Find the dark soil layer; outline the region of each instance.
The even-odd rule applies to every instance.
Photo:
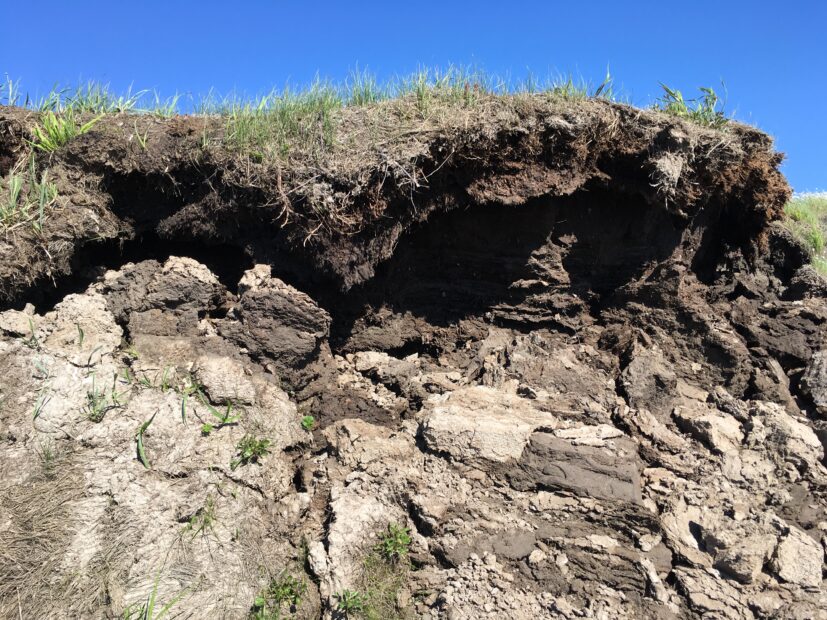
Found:
[[[448,117],[435,129],[405,132],[392,141],[346,148],[346,137],[321,155],[267,164],[221,146],[225,126],[220,119],[184,117],[167,120],[124,116],[107,117],[64,148],[38,162],[58,182],[60,206],[47,219],[42,236],[20,230],[4,249],[0,275],[0,298],[9,304],[77,270],[76,254],[102,239],[131,239],[151,232],[172,243],[197,240],[206,244],[228,244],[241,248],[258,262],[269,262],[290,279],[313,280],[345,290],[372,279],[377,265],[389,258],[406,232],[438,212],[456,210],[475,216],[477,206],[525,206],[526,225],[538,236],[559,217],[544,212],[554,197],[574,197],[559,207],[576,217],[555,234],[562,236],[567,227],[584,227],[592,217],[607,228],[651,217],[674,216],[670,227],[682,233],[683,254],[708,269],[726,244],[739,247],[753,260],[768,223],[779,217],[790,190],[777,168],[781,156],[772,151],[769,137],[745,126],[732,126],[724,133],[680,124],[666,115],[599,101],[551,101],[539,99],[493,100],[491,112]],[[22,156],[36,115],[19,109],[0,109],[0,133],[4,157]],[[393,101],[367,109],[342,110],[341,131],[356,134],[378,114],[398,114]],[[601,254],[588,269],[600,269],[618,253],[601,240]],[[580,241],[570,260],[589,264],[589,241]],[[137,131],[145,136],[145,150],[134,137]]]

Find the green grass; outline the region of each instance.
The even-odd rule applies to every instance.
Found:
[[[355,583],[358,587],[354,590],[345,590],[336,594],[336,611],[345,618],[359,618],[367,620],[401,620],[413,617],[411,610],[398,605],[400,591],[407,586],[412,567],[408,557],[409,548],[412,541],[409,528],[391,522],[379,537],[379,543],[372,547],[363,559],[360,573]]]
[[[100,387],[96,386],[96,378],[93,374],[92,381],[92,386],[87,392],[86,404],[84,408],[84,412],[88,420],[96,423],[101,422],[108,411],[115,409],[119,409],[124,407],[124,397],[128,394],[128,390],[121,392],[116,391],[117,381],[117,374],[113,379],[112,387],[108,390],[104,387]],[[83,333],[79,327],[79,334]]]
[[[498,76],[473,67],[450,66],[446,69],[421,68],[410,74],[380,81],[373,73],[357,69],[340,83],[318,78],[304,87],[286,86],[255,97],[231,94],[223,97],[210,92],[200,97],[175,95],[165,98],[155,91],[142,90],[118,95],[105,84],[87,83],[73,89],[56,87],[40,99],[23,96],[19,83],[8,79],[0,85],[0,102],[26,106],[43,112],[33,143],[39,149],[51,152],[81,132],[88,131],[100,115],[127,113],[156,115],[164,117],[185,113],[222,118],[225,126],[219,139],[225,147],[248,155],[253,161],[284,160],[297,155],[312,161],[335,145],[342,108],[368,108],[391,99],[411,103],[390,111],[387,119],[375,118],[373,131],[381,132],[380,125],[392,121],[394,113],[412,120],[440,119],[458,109],[472,111],[495,95],[541,95],[567,100],[603,99],[617,101],[619,96],[610,73],[597,85],[572,75],[550,75],[542,80],[530,72],[522,79]],[[686,99],[680,91],[663,85],[664,94],[654,106],[673,115],[704,126],[721,128],[729,121],[723,114],[720,97],[710,88],[702,88],[698,99]],[[138,132],[136,125],[135,138],[141,149],[147,149],[147,134]],[[96,116],[81,125],[74,117],[79,114]],[[203,142],[205,148],[213,142],[205,130]]]
[[[812,255],[812,262],[817,271],[827,276],[827,193],[820,193],[816,194],[803,194],[795,196],[785,207],[785,212],[787,216],[786,224],[793,234],[803,242]]]
[[[144,434],[152,423],[158,411],[155,411],[150,418],[141,425],[135,435],[136,445],[136,451],[138,459],[146,469],[150,469],[150,464],[146,455],[144,443]]]
[[[205,534],[212,530],[217,520],[215,504],[213,497],[209,495],[206,500],[204,505],[195,512],[189,519],[187,523],[186,530],[191,533],[193,538],[199,534]]]
[[[22,171],[20,165],[12,170],[5,179],[0,179],[0,232],[8,233],[22,226],[30,226],[36,232],[42,231],[43,225],[51,206],[56,202],[58,194],[56,185],[49,180],[48,171],[37,172],[34,159],[30,157],[26,172]]]
[[[249,615],[250,620],[278,620],[283,617],[289,617],[299,605],[307,590],[307,583],[303,578],[294,576],[285,572],[272,579],[266,588],[257,595]],[[287,616],[281,615],[287,610]]]
[[[46,152],[52,152],[65,145],[72,139],[89,131],[104,115],[103,113],[84,123],[79,122],[74,108],[69,108],[63,111],[56,113],[50,110],[41,117],[40,121],[32,130],[33,139],[31,143],[34,148]]]
[[[171,612],[174,607],[189,593],[189,588],[183,590],[178,593],[168,602],[165,604],[158,602],[158,591],[161,575],[159,571],[154,581],[152,590],[143,604],[131,606],[125,609],[120,616],[121,620],[161,620],[172,617]]]
[[[723,112],[723,103],[718,95],[711,87],[701,87],[699,97],[692,99],[686,99],[680,90],[670,88],[662,83],[663,95],[656,103],[656,108],[674,116],[686,119],[700,125],[715,128],[719,128],[725,125],[729,120]]]

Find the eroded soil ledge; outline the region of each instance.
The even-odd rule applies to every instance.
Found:
[[[748,127],[703,130],[658,113],[606,102],[493,97],[483,112],[414,123],[396,101],[342,112],[336,145],[322,153],[271,164],[223,147],[221,119],[113,116],[38,163],[57,182],[60,199],[40,231],[18,228],[0,243],[0,467],[0,617],[116,617],[139,610],[152,593],[181,617],[328,617],[342,615],[344,591],[360,592],[367,617],[489,618],[818,618],[827,612],[822,586],[827,525],[823,440],[827,439],[827,308],[824,282],[806,263],[806,251],[776,222],[790,193],[768,136]],[[0,173],[6,175],[25,150],[34,117],[24,110],[0,108]],[[382,565],[375,546],[391,524],[411,528],[408,556]],[[299,598],[274,601],[270,587],[289,578],[305,585]],[[269,442],[251,458],[250,440]]]

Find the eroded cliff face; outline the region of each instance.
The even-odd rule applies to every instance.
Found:
[[[815,618],[827,612],[821,588],[827,525],[823,439],[827,436],[827,310],[825,287],[794,240],[775,222],[789,193],[766,135],[736,125],[723,134],[679,124],[665,116],[602,102],[539,101],[491,105],[494,113],[418,133],[350,160],[340,152],[289,169],[239,161],[237,154],[215,151],[194,155],[199,118],[150,123],[148,149],[132,149],[114,122],[71,143],[50,162],[66,198],[38,235],[23,231],[4,245],[0,279],[7,310],[0,314],[0,466],[0,616],[106,617],[139,611],[151,594],[183,617],[326,617],[343,615],[348,591],[357,592],[367,617]],[[4,152],[15,153],[26,131],[23,112],[3,110]],[[410,528],[408,554],[381,555],[390,528]],[[342,123],[359,129],[371,112],[353,111]]]

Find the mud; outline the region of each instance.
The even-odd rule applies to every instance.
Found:
[[[199,148],[202,132],[222,133],[216,118],[139,119],[149,147],[139,150],[114,118],[69,144],[48,162],[59,182],[61,200],[38,236],[23,229],[0,245],[0,378],[0,465],[8,475],[0,485],[0,617],[132,617],[153,591],[181,617],[247,618],[267,584],[288,574],[305,582],[308,591],[282,616],[335,618],[342,590],[371,590],[385,617],[462,618],[819,618],[827,612],[822,586],[827,526],[825,484],[827,307],[824,281],[806,264],[807,254],[777,222],[789,193],[768,137],[736,124],[721,132],[685,125],[663,115],[599,101],[574,102],[491,101],[491,114],[452,120],[349,159],[341,146],[318,159],[266,164],[219,147]],[[401,578],[386,601],[365,561],[390,523],[410,528],[412,541]],[[19,110],[0,108],[0,159],[17,155],[31,118]],[[377,110],[345,110],[341,127],[356,134]],[[239,443],[249,436],[269,441],[265,452],[242,463]]]

